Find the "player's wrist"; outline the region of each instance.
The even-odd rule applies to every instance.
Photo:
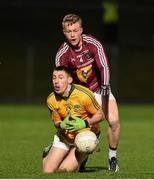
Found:
[[[60,123],[63,121],[58,121],[54,123],[56,127],[56,128],[60,128]]]
[[[110,91],[110,85],[103,85],[105,84],[101,85],[101,88],[100,93],[102,96],[106,96],[109,95]]]
[[[85,120],[85,125],[87,129],[89,127],[89,123],[88,120]]]

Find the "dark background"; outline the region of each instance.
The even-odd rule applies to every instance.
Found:
[[[0,102],[45,102],[48,95],[52,91],[51,82],[51,74],[54,63],[55,54],[64,39],[61,26],[61,22],[64,15],[70,13],[78,13],[83,18],[84,24],[84,33],[91,33],[101,40],[102,36],[101,12],[100,8],[101,1],[97,0],[93,1],[85,0],[58,0],[54,1],[50,0],[0,0]],[[149,103],[154,102],[154,69],[154,0],[142,0],[120,1],[118,1],[120,18],[119,24],[118,35],[119,59],[118,57],[117,69],[114,80],[111,81],[113,92],[119,102]],[[116,85],[112,82],[116,80]],[[111,70],[111,77],[112,75],[112,68]]]

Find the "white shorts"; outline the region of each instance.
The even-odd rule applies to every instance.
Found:
[[[60,139],[56,133],[54,136],[53,145],[51,146],[55,147],[66,150],[69,150],[71,146],[71,145],[68,144],[60,140]]]
[[[96,99],[100,106],[101,104],[102,106],[102,99],[101,94],[99,94],[95,92],[94,91],[94,95]],[[115,98],[113,94],[112,93],[111,91],[109,95],[109,100],[115,100]]]
[[[54,147],[66,150],[68,151],[73,145],[74,147],[74,144],[70,144],[61,140],[58,136],[57,133],[54,135],[54,139],[53,142],[52,147]],[[100,133],[98,133],[97,137],[98,139],[98,143],[100,139]]]

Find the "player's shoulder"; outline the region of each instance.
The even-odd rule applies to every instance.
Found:
[[[65,43],[61,44],[56,54],[56,59],[58,59],[62,56],[64,56],[68,54],[70,48],[67,42],[63,42]]]
[[[49,94],[47,98],[47,104],[49,104],[55,101],[55,93],[53,92]]]
[[[76,89],[82,93],[89,95],[93,95],[93,92],[88,88],[84,86],[77,84],[73,84],[75,85],[75,89]]]
[[[52,93],[48,95],[46,102],[48,107],[51,111],[55,111],[57,108],[57,98],[54,92],[52,92]]]
[[[96,39],[98,38],[91,34],[84,34],[82,35],[83,39],[84,42],[93,46],[97,46],[97,47],[102,45],[103,44],[99,41],[101,40]]]
[[[90,42],[93,40],[98,41],[99,41],[94,35],[90,34],[82,34],[83,40]]]
[[[69,46],[67,42],[63,42],[60,46],[58,50],[59,51],[57,52],[62,51],[69,49]]]

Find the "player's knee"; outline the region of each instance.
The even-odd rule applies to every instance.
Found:
[[[119,119],[118,118],[114,116],[110,116],[108,120],[109,124],[110,127],[114,130],[115,128],[115,130],[119,127],[120,123],[119,125]]]
[[[43,162],[43,166],[42,169],[43,173],[52,173],[56,171],[56,169],[51,166],[51,164],[45,162],[44,164]]]

